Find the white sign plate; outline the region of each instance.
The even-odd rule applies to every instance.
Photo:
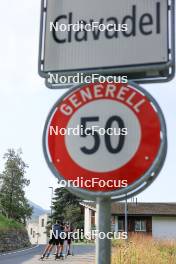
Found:
[[[94,1],[78,0],[46,0],[42,14],[42,23],[41,50],[40,63],[42,59],[42,67],[40,67],[41,75],[51,72],[67,73],[82,72],[86,72],[93,73],[97,72],[104,73],[114,73],[118,74],[121,72],[126,73],[143,72],[147,73],[145,78],[148,78],[151,72],[151,76],[160,75],[159,69],[165,71],[162,74],[170,75],[166,70],[172,65],[172,59],[168,52],[172,50],[172,45],[169,37],[170,31],[169,26],[171,26],[171,17],[169,14],[169,1],[165,0],[110,0],[106,1],[98,0]],[[102,23],[106,25],[111,24],[127,24],[127,31],[96,31],[88,31],[76,32],[72,30],[71,32],[51,29],[51,22],[58,25],[65,24],[75,24],[81,20],[88,24],[92,21]],[[143,78],[143,75],[138,74],[138,79]],[[173,8],[171,4],[170,11]]]

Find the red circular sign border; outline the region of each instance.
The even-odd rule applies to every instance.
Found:
[[[56,136],[57,138],[60,137],[59,148],[61,151],[62,155],[54,155],[52,150],[54,144],[57,150],[58,142],[56,145],[55,141],[51,140],[51,135],[48,141],[53,141],[48,143],[48,150],[52,158],[54,156],[55,158],[51,160],[59,174],[64,175],[64,179],[69,180],[74,180],[78,177],[82,177],[85,179],[90,179],[93,177],[102,179],[106,180],[111,179],[117,180],[117,178],[120,180],[128,179],[128,183],[129,185],[133,183],[139,179],[151,166],[156,157],[159,150],[160,144],[160,121],[158,116],[155,110],[146,96],[144,95],[134,87],[127,85],[133,92],[135,91],[142,99],[144,96],[147,101],[147,106],[148,108],[144,115],[145,117],[145,123],[147,119],[152,123],[150,124],[155,124],[154,129],[150,134],[146,130],[142,124],[142,138],[141,143],[145,139],[146,144],[142,143],[140,145],[139,149],[131,160],[121,168],[116,171],[116,170],[109,173],[93,173],[82,168],[75,163],[71,158],[65,146],[64,136]],[[75,90],[69,95],[66,96],[64,103],[69,99],[71,95],[79,93],[80,90],[85,88],[89,85],[83,85],[82,87]],[[97,191],[101,191],[106,192],[116,190],[111,188],[100,189],[94,188],[95,189],[87,188],[87,190],[96,192]],[[54,125],[53,122],[55,118],[58,119],[57,113],[59,113],[58,107],[52,117],[52,122],[50,119],[50,125]],[[62,122],[60,123],[61,127],[65,127],[69,120],[75,112],[77,110],[85,104],[83,104],[73,112],[69,118],[66,123]],[[145,149],[149,148],[145,154],[142,150],[144,144],[148,146],[147,148],[145,145]],[[140,120],[142,114],[138,114],[132,109],[133,112],[137,115]],[[157,137],[154,139],[153,134],[154,130],[156,134],[157,132]],[[89,87],[91,90],[95,84],[91,84]],[[123,84],[116,85],[119,89]],[[152,112],[155,113],[155,117],[150,115]],[[140,166],[146,164],[145,169]],[[106,98],[100,98],[95,100],[108,99]],[[151,151],[152,145],[156,147]],[[108,98],[109,99],[117,101],[117,99]],[[58,106],[62,104],[63,100],[58,104]],[[128,166],[128,170],[126,172],[125,167]],[[131,178],[136,174],[137,173],[135,178]],[[130,107],[125,102],[124,104]],[[151,157],[147,160],[146,157]],[[104,86],[108,84],[105,82]],[[76,171],[75,175],[72,174]],[[62,163],[64,159],[64,165]],[[135,168],[133,167],[135,163]]]

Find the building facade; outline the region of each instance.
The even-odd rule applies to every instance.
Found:
[[[128,203],[128,230],[129,234],[134,233],[140,233],[150,235],[154,238],[159,239],[172,239],[176,240],[176,203]],[[111,217],[112,231],[121,232],[125,231],[125,203],[113,203],[111,213],[112,213]],[[95,203],[91,202],[84,202],[80,204],[84,207],[84,227],[85,233],[89,233],[93,228],[94,230],[97,222],[97,215]]]
[[[31,244],[47,244],[48,240],[47,231],[47,223],[49,219],[49,215],[47,214],[42,214],[44,215],[40,215],[37,220],[29,221],[27,224],[27,229],[29,237]]]

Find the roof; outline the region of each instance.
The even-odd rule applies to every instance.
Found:
[[[135,203],[129,202],[128,205],[128,215],[138,215],[157,216],[176,216],[176,203]],[[125,203],[121,203],[123,202],[119,203],[113,203],[112,206],[112,211],[111,209],[112,214],[120,215],[124,215],[125,209]],[[93,210],[96,210],[96,204],[93,202],[83,202],[81,203],[84,207],[88,207]]]

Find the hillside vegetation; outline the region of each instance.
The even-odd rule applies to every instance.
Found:
[[[23,229],[24,227],[23,225],[19,223],[12,219],[9,219],[4,216],[0,214],[0,231],[4,230],[15,229]]]

